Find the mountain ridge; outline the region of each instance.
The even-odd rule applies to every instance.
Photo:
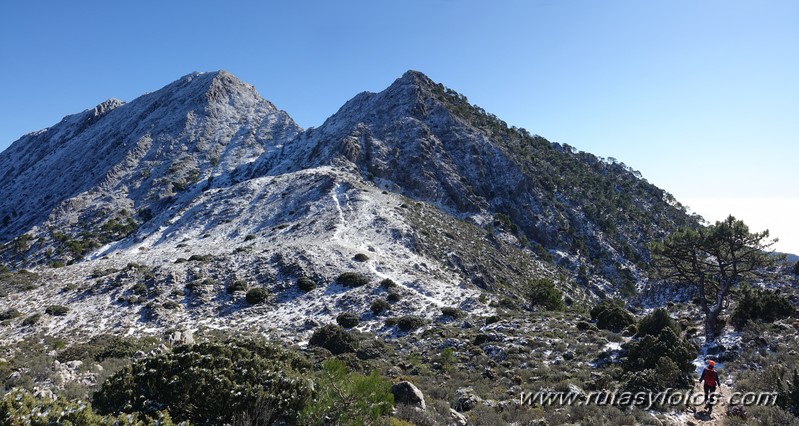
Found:
[[[441,307],[454,306],[474,314],[491,314],[501,302],[529,306],[529,283],[537,279],[551,280],[574,303],[632,292],[649,278],[645,267],[648,241],[692,220],[666,192],[649,184],[628,168],[514,128],[418,71],[408,71],[381,92],[357,94],[319,127],[302,130],[290,117],[229,72],[191,73],[159,90],[123,104],[114,101],[83,113],[99,117],[80,130],[80,124],[54,126],[50,136],[23,137],[0,155],[0,164],[11,164],[32,146],[53,144],[53,151],[28,153],[33,165],[0,178],[0,194],[16,195],[0,205],[0,213],[19,212],[0,226],[2,260],[14,269],[31,268],[51,280],[85,292],[79,297],[47,285],[10,299],[24,314],[49,300],[75,304],[76,313],[48,320],[53,330],[95,332],[90,325],[99,321],[141,333],[179,323],[225,327],[238,320],[295,340],[343,311],[365,312],[363,330],[392,333],[367,307],[387,292],[376,283],[389,279],[403,296],[393,312],[435,318]],[[231,289],[239,281],[266,289],[272,296],[267,308],[249,306]],[[347,272],[361,274],[371,284],[354,290],[341,285],[338,277]],[[295,287],[300,278],[311,278],[319,287],[304,294]],[[26,329],[13,326],[5,333],[18,336]],[[256,314],[263,311],[280,312],[277,318]],[[62,182],[53,184],[45,175],[61,176]]]

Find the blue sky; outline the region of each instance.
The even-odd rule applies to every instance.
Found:
[[[720,219],[725,211],[743,218],[756,230],[768,228],[783,241],[779,248],[799,253],[799,229],[791,218],[799,217],[799,171],[799,1],[474,1],[466,0],[226,2],[206,1],[71,2],[33,1],[3,3],[0,10],[0,150],[25,133],[55,124],[65,115],[87,109],[112,96],[128,101],[193,71],[225,69],[257,87],[262,95],[290,114],[303,127],[317,126],[359,91],[381,91],[407,69],[418,69],[513,125],[595,154],[623,161],[709,219]]]

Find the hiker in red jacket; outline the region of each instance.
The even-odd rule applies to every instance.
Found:
[[[705,394],[704,402],[709,406],[712,404],[709,401],[709,396],[715,392],[717,386],[721,386],[719,379],[718,374],[715,369],[715,362],[712,360],[710,360],[707,367],[703,371],[699,380],[700,383],[704,381],[704,396]]]

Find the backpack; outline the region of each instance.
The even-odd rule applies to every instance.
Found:
[[[706,385],[710,387],[715,387],[716,385],[716,374],[715,370],[710,369],[706,368],[703,372],[703,379]]]

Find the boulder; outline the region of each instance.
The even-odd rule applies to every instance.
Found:
[[[455,394],[456,398],[454,406],[455,410],[462,413],[473,409],[484,400],[475,394],[472,387],[465,387],[457,390]]]
[[[468,423],[467,418],[462,414],[451,408],[450,407],[450,411],[451,425],[462,426],[466,426]]]
[[[395,403],[400,404],[415,406],[425,411],[426,407],[423,393],[414,385],[406,380],[393,385],[390,389],[391,392],[394,396]]]

